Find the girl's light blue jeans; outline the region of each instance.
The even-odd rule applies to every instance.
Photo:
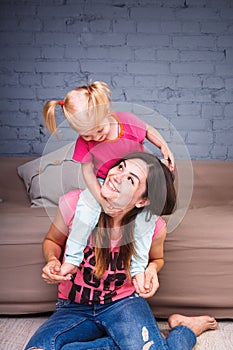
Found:
[[[26,346],[25,350],[39,348],[45,350],[141,350],[191,350],[196,342],[196,337],[192,330],[185,326],[178,326],[172,329],[168,336],[165,340],[160,332],[155,319],[146,301],[135,293],[129,297],[104,305],[83,305],[60,299],[58,301],[56,310],[53,314],[36,332]]]

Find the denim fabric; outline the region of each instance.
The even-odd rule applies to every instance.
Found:
[[[83,305],[61,300],[58,301],[57,307],[54,313],[37,331],[26,346],[25,350],[36,348],[40,348],[46,350],[113,350],[146,350],[191,350],[196,341],[196,336],[190,329],[184,326],[175,327],[170,333],[167,339],[163,338],[160,332],[154,317],[146,301],[135,293],[131,296],[106,305]]]

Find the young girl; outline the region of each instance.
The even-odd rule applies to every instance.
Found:
[[[111,95],[108,85],[102,82],[95,82],[68,92],[63,101],[50,101],[45,104],[43,111],[46,126],[51,132],[56,134],[55,110],[58,104],[62,107],[65,116],[70,125],[79,135],[74,150],[73,159],[81,163],[83,176],[88,189],[83,191],[77,206],[71,232],[67,241],[65,256],[65,260],[61,268],[61,274],[69,279],[83,260],[83,252],[90,234],[97,223],[102,208],[107,214],[116,215],[120,213],[120,209],[111,207],[108,202],[99,192],[108,171],[117,161],[127,154],[136,151],[144,151],[143,142],[146,138],[161,150],[162,155],[169,163],[170,170],[174,170],[174,160],[173,155],[162,136],[152,127],[146,124],[131,113],[121,112],[111,113]],[[144,284],[144,271],[148,262],[148,253],[151,242],[156,215],[149,215],[145,210],[136,218],[135,229],[135,240],[136,254],[132,258],[130,271],[133,281],[139,292],[144,293],[147,288]],[[117,193],[117,179],[112,184],[112,190]],[[164,208],[158,208],[158,216]],[[133,177],[128,180],[133,182]]]

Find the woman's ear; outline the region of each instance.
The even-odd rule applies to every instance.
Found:
[[[150,204],[150,200],[148,198],[144,198],[142,199],[135,204],[136,207],[139,208],[147,206]]]

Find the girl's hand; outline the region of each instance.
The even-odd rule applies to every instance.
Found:
[[[161,147],[161,152],[164,158],[168,163],[168,165],[167,165],[170,171],[173,172],[175,167],[175,163],[173,154],[170,150],[170,149],[164,146]]]
[[[47,264],[43,267],[42,272],[42,277],[45,282],[49,284],[56,284],[64,281],[68,279],[67,278],[63,276],[59,275],[61,269],[61,265],[60,261],[56,258],[52,258],[54,259],[49,260]]]

